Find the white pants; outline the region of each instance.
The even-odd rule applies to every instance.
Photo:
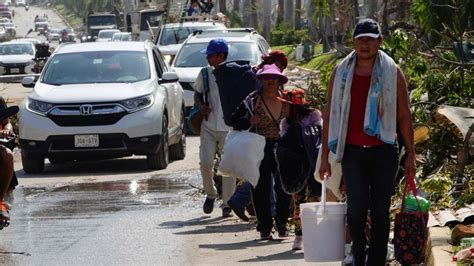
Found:
[[[228,132],[226,131],[213,131],[203,124],[201,127],[200,142],[200,168],[203,182],[203,186],[207,197],[213,199],[217,197],[217,190],[213,179],[214,175],[214,161],[217,149],[221,153],[223,149],[226,136]],[[228,206],[227,202],[235,191],[235,187],[236,179],[233,177],[222,177],[222,193],[223,203],[221,207],[226,207]]]

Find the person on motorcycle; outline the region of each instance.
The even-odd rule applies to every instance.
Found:
[[[48,59],[51,54],[51,52],[49,50],[49,43],[45,41],[45,42],[36,45],[36,49],[35,60]]]
[[[44,42],[40,44],[36,44],[36,51],[34,61],[36,62],[34,66],[33,65],[33,70],[36,74],[41,72],[43,67],[51,54],[49,50],[49,43],[45,41],[46,42]]]
[[[67,41],[68,33],[66,29],[63,29],[61,33],[61,42],[65,42]]]

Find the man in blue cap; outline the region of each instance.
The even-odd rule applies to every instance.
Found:
[[[200,52],[205,54],[209,65],[201,69],[194,85],[195,92],[194,97],[195,104],[206,117],[201,125],[200,142],[200,167],[206,198],[203,207],[204,213],[208,214],[213,211],[215,198],[217,197],[217,190],[213,179],[214,173],[214,161],[216,152],[220,152],[223,150],[225,139],[230,128],[224,121],[224,116],[221,103],[218,86],[213,71],[226,61],[228,53],[228,43],[223,39],[213,39],[208,44],[207,48]],[[222,181],[222,196],[223,200],[222,207],[222,217],[228,217],[232,216],[232,211],[227,202],[235,191],[235,178],[229,177],[225,177]]]

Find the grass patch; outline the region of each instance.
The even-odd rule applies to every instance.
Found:
[[[295,59],[296,45],[290,45],[276,46],[272,47],[272,50],[280,50],[284,51],[288,58],[290,64],[306,68],[308,69],[319,70],[328,64],[333,64],[335,59],[335,53],[330,53],[322,54],[322,44],[319,44],[314,47],[314,52],[311,61],[296,61]]]
[[[72,28],[77,31],[78,30],[80,29],[83,23],[83,19],[73,12],[69,10],[65,9],[64,5],[56,5],[55,8],[56,12],[61,15]]]
[[[307,62],[299,62],[299,66],[309,69],[320,69],[325,66],[325,65],[330,63],[331,64],[334,62],[335,58],[335,53],[329,53],[325,54],[321,54],[314,57],[309,61]]]

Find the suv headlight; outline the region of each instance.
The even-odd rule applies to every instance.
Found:
[[[53,104],[39,101],[28,98],[27,101],[26,105],[27,109],[28,110],[34,113],[44,116],[46,116],[47,112],[54,106]]]
[[[120,103],[130,112],[135,112],[142,109],[146,108],[152,105],[154,100],[154,98],[152,94],[148,95],[123,101]]]

